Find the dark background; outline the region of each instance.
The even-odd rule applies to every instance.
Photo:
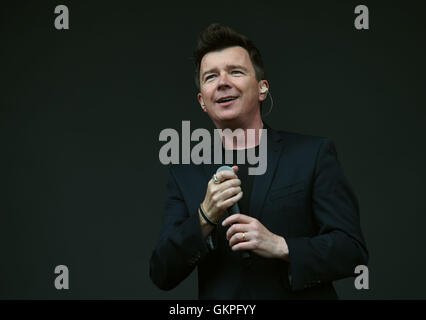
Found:
[[[327,137],[334,139],[346,174],[360,200],[362,226],[370,253],[370,290],[355,290],[352,278],[336,282],[338,293],[343,299],[363,299],[426,298],[425,215],[425,83],[425,15],[421,1],[297,1],[297,4],[283,1],[200,1],[195,3],[154,1],[18,1],[1,4],[0,90],[0,299],[88,298],[174,299],[197,298],[196,272],[171,292],[162,292],[150,282],[148,269],[150,256],[157,239],[160,227],[167,171],[158,158],[160,130],[167,128],[180,129],[182,120],[191,120],[191,129],[208,126],[210,122],[197,103],[191,56],[198,33],[213,21],[227,24],[252,39],[262,51],[275,105],[272,114],[264,120],[274,128]],[[70,30],[57,31],[54,27],[54,7],[62,3],[70,9]],[[354,28],[354,7],[361,3],[370,9],[370,30],[359,31]],[[70,289],[58,291],[54,286],[54,267],[61,264],[68,265],[70,272]]]

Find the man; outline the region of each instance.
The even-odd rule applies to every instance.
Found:
[[[338,298],[331,281],[354,275],[355,266],[367,263],[368,254],[360,226],[357,200],[343,174],[333,143],[328,139],[276,131],[264,124],[261,117],[261,103],[267,98],[269,85],[265,79],[262,59],[258,50],[251,41],[227,27],[213,24],[201,34],[195,51],[196,83],[200,91],[197,96],[202,110],[208,114],[217,129],[241,129],[245,139],[243,152],[255,148],[257,153],[263,140],[267,142],[267,169],[264,175],[247,175],[248,164],[233,166],[233,171],[222,171],[214,175],[217,165],[175,165],[170,168],[164,220],[160,238],[150,260],[150,277],[158,287],[165,290],[173,289],[198,266],[199,299],[299,299],[303,298],[330,299]],[[237,202],[240,208],[240,214],[229,214],[228,209]],[[247,134],[248,128],[260,133],[250,140]],[[267,137],[257,130],[267,128]],[[235,144],[234,149],[242,148]]]

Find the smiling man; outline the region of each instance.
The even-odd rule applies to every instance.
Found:
[[[243,128],[261,129],[263,125],[260,113],[259,103],[263,101],[266,97],[266,93],[269,86],[268,81],[261,79],[257,80],[256,73],[247,50],[239,46],[233,46],[219,51],[210,52],[204,55],[201,61],[200,70],[200,92],[197,96],[199,102],[203,109],[209,116],[217,128],[223,129],[228,128],[232,129]]]
[[[260,52],[249,39],[224,26],[213,24],[201,33],[195,52],[195,81],[199,91],[197,98],[203,111],[207,113],[217,129],[239,130],[245,144],[223,145],[235,155],[252,151],[259,153],[259,145],[267,144],[267,171],[262,175],[255,176],[247,174],[251,164],[243,163],[233,167],[233,171],[222,171],[216,174],[217,165],[174,165],[170,167],[164,218],[160,237],[151,258],[150,277],[160,289],[169,290],[176,286],[198,266],[199,295],[201,299],[297,299],[305,298],[330,299],[338,298],[331,281],[354,275],[355,266],[367,263],[368,254],[360,227],[358,203],[338,161],[334,145],[329,139],[273,130],[262,121],[261,105],[267,97],[269,89]],[[230,214],[229,210],[237,202],[240,214]],[[254,128],[258,134],[250,138],[247,131]]]

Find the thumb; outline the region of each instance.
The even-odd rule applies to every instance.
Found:
[[[232,166],[232,170],[233,169],[235,174],[237,174],[238,170],[239,170],[238,166]]]

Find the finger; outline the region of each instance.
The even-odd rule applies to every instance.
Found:
[[[232,197],[227,199],[228,200],[223,201],[221,205],[223,208],[227,209],[233,205],[241,199],[243,195],[243,193],[242,191]]]
[[[240,186],[235,186],[237,187],[231,187],[221,192],[217,195],[218,201],[223,201],[223,202],[228,199],[241,192],[242,192],[242,190]]]
[[[242,197],[242,192],[241,187],[236,187],[227,189],[223,194],[220,190],[214,189],[208,190],[206,197],[206,201],[212,206],[217,208],[217,210],[222,211],[227,209],[234,204],[239,201]]]
[[[208,188],[212,189],[210,190],[220,191],[230,187],[233,187],[241,185],[241,180],[236,177],[231,179],[222,180],[216,175],[217,180],[218,178],[219,183],[215,183],[212,177],[211,179],[210,179],[208,184]]]
[[[233,178],[235,179],[229,179],[216,186],[218,189],[218,190],[222,191],[228,188],[233,187],[240,186],[241,184],[241,180],[237,178]]]
[[[235,174],[237,174],[239,169],[238,166],[234,165],[236,166],[232,166],[232,170],[233,169]]]
[[[251,217],[240,213],[241,214],[234,214],[225,219],[222,223],[222,226],[233,225],[231,224],[240,223],[246,224],[252,222],[254,218]]]
[[[226,235],[226,239],[229,240],[231,239],[234,234],[241,233],[245,232],[246,234],[249,230],[249,225],[247,224],[234,224],[227,230]]]
[[[248,251],[257,249],[254,241],[245,241],[243,242],[239,242],[232,246],[231,247],[232,250],[235,251],[243,250]]]
[[[221,182],[222,182],[228,179],[232,179],[237,178],[236,173],[235,175],[234,171],[227,170],[223,170],[216,174],[216,178]]]
[[[215,184],[212,179],[209,183],[208,188],[208,193],[212,195],[217,195],[217,201],[219,201],[223,197],[219,195],[223,192],[223,191],[232,187],[237,187],[241,185],[241,180],[237,179],[232,179],[224,182],[220,184]]]
[[[239,233],[235,233],[229,240],[229,244],[231,247],[241,242],[245,242],[249,241],[248,237],[248,233],[246,232],[237,232]]]

